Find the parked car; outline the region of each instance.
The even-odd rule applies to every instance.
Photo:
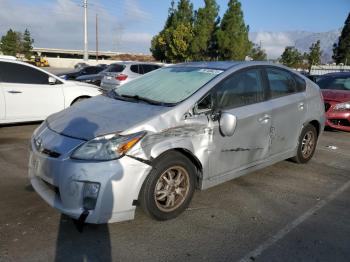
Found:
[[[114,63],[110,65],[105,69],[99,73],[98,74],[86,75],[78,77],[74,80],[84,82],[98,86],[102,85],[101,84],[101,81],[106,74],[109,73],[119,73],[123,71],[124,69],[124,65],[118,63]]]
[[[86,63],[82,62],[78,63],[73,67],[76,69],[81,69],[85,67],[90,66]]]
[[[316,83],[321,79],[323,75],[307,75],[308,78],[312,81]]]
[[[340,73],[332,73],[324,75],[317,83],[322,90],[322,92],[324,99],[326,115],[327,119],[326,122],[326,126],[336,129],[350,132],[350,72],[344,72]]]
[[[60,79],[54,75],[29,64],[17,61],[13,61],[5,59],[0,59],[0,124],[8,123],[34,121],[43,120],[49,115],[57,112],[83,99],[91,97],[101,93],[91,85],[77,82],[77,83]]]
[[[153,63],[135,62],[120,62],[122,63],[117,63],[125,68],[122,71],[118,72],[110,72],[105,75],[102,80],[101,84],[101,88],[106,91],[108,91],[114,88],[122,85],[130,81],[139,77],[144,74],[160,68],[162,66],[161,65]]]
[[[88,66],[83,68],[59,74],[58,75],[59,77],[66,80],[75,80],[77,77],[85,75],[97,74],[103,70],[103,68],[102,67],[94,66]]]
[[[101,68],[105,69],[109,66],[106,64],[99,64],[96,66],[103,67]]]
[[[262,62],[202,62],[180,64],[162,68],[140,77],[113,90],[104,96],[98,96],[49,117],[34,133],[31,141],[29,175],[33,188],[47,203],[60,211],[82,222],[97,223],[115,222],[133,219],[136,206],[140,205],[146,213],[159,221],[176,217],[189,205],[195,188],[205,189],[291,157],[298,163],[306,163],[312,158],[318,138],[323,129],[325,117],[322,97],[318,85],[285,67]]]

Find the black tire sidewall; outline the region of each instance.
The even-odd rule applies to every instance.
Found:
[[[303,129],[299,138],[298,148],[297,152],[296,161],[299,163],[306,163],[313,157],[316,147],[318,139],[316,128],[313,125],[309,124],[303,128]],[[314,147],[312,152],[309,157],[305,158],[302,153],[302,141],[306,133],[308,132],[311,131],[313,132],[314,142]]]
[[[166,220],[174,218],[181,214],[188,206],[192,198],[195,188],[195,180],[196,168],[193,164],[187,157],[177,151],[167,153],[156,160],[152,170],[146,179],[143,185],[140,195],[140,202],[142,207],[147,214],[154,218],[158,220]],[[173,166],[181,166],[188,172],[190,185],[189,186],[189,191],[187,197],[183,203],[176,210],[169,212],[165,212],[160,210],[157,206],[155,202],[154,196],[154,192],[157,181],[164,171]]]

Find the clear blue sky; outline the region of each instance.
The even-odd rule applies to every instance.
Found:
[[[95,14],[100,13],[100,48],[106,50],[137,52],[149,52],[150,38],[160,31],[163,27],[171,0],[89,0],[89,37],[92,49],[94,45]],[[82,10],[81,5],[84,0],[0,0],[0,36],[10,28],[21,31],[28,27],[34,37],[36,46],[45,47],[70,48],[78,49],[82,47]],[[250,32],[263,32],[300,31],[323,32],[341,28],[350,10],[350,0],[241,0],[246,23],[250,26]],[[217,0],[220,7],[220,17],[224,13],[227,7],[228,0]],[[195,9],[203,5],[204,0],[192,0]]]

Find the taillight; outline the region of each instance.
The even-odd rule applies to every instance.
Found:
[[[122,81],[126,80],[128,76],[124,74],[120,74],[116,76],[115,79],[121,81]]]

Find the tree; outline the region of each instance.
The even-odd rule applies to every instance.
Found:
[[[322,52],[320,48],[320,40],[318,40],[318,41],[312,44],[309,49],[310,51],[310,53],[306,56],[308,61],[309,71],[310,73],[312,65],[316,65],[320,63],[321,62],[321,58]]]
[[[14,31],[11,29],[9,29],[5,35],[1,37],[0,48],[4,55],[7,55],[16,56],[18,52],[19,54],[21,51],[21,34],[18,32]]]
[[[219,50],[218,50],[220,58],[226,60],[244,60],[249,53],[252,47],[252,43],[248,39],[249,26],[246,26],[244,20],[240,2],[237,0],[230,0],[228,4],[228,8],[224,15],[217,33],[218,46]]]
[[[285,48],[285,49],[281,56],[280,62],[285,65],[289,67],[297,68],[302,67],[303,63],[303,56],[295,47],[289,46]]]
[[[254,44],[254,45],[251,50],[249,55],[253,60],[258,61],[263,61],[267,60],[267,55],[264,49],[262,49],[260,45]]]
[[[150,50],[153,56],[156,60],[164,61],[167,60],[166,56],[167,48],[167,44],[165,40],[165,33],[166,29],[170,28],[174,24],[174,20],[175,6],[174,0],[172,0],[171,5],[168,11],[168,16],[163,29],[156,35],[152,38],[151,42],[151,46]]]
[[[204,0],[205,4],[204,8],[199,8],[195,13],[194,23],[193,30],[193,40],[191,44],[191,55],[194,60],[206,60],[210,59],[211,55],[211,48],[213,45],[212,41],[214,40],[212,36],[217,27],[217,19],[219,8],[215,0]]]
[[[31,56],[32,55],[32,51],[33,47],[32,45],[34,42],[34,41],[31,37],[30,33],[28,29],[25,29],[25,31],[23,35],[22,46],[22,52],[28,60]]]
[[[350,12],[346,20],[340,36],[338,41],[339,42],[334,44],[333,53],[333,59],[334,59],[336,63],[342,63],[346,64],[349,63],[350,59]]]
[[[154,36],[151,42],[151,51],[153,56],[158,60],[164,60],[170,62],[179,62],[187,60],[191,57],[190,47],[193,37],[193,6],[189,0],[180,0],[176,8],[173,0],[169,11],[167,20],[163,29],[158,35]]]

